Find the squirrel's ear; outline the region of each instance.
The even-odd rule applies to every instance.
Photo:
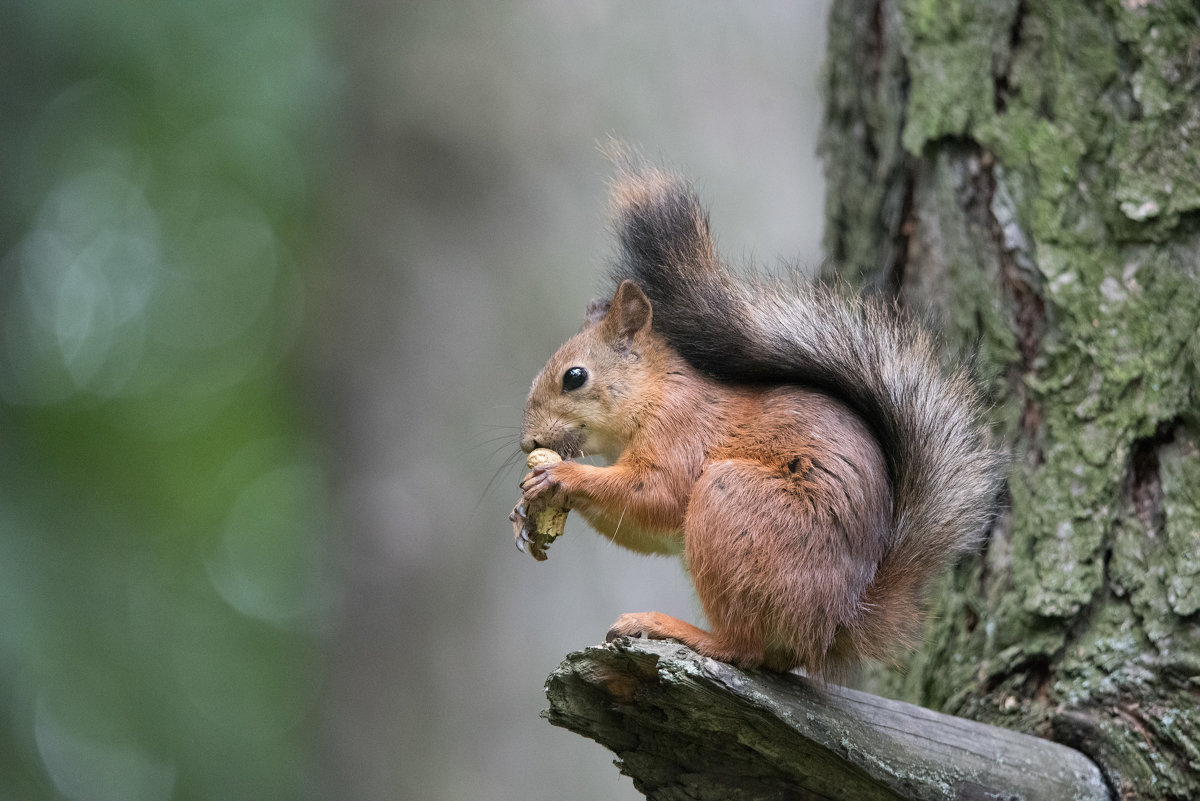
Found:
[[[612,302],[606,298],[598,298],[589,302],[585,314],[583,329],[590,328],[601,322],[608,312]]]
[[[631,351],[633,338],[639,332],[650,327],[652,312],[650,301],[638,285],[630,280],[623,280],[617,289],[602,322],[605,333],[609,335],[621,351],[626,352]]]

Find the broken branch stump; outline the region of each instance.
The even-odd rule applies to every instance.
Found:
[[[873,801],[877,799],[1047,801],[1111,801],[1099,769],[1082,753],[1050,741],[834,685],[822,685],[796,675],[744,670],[701,656],[676,642],[622,640],[570,654],[550,676],[545,687],[551,707],[543,714],[551,723],[587,736],[616,752],[618,766],[650,800],[798,799]]]

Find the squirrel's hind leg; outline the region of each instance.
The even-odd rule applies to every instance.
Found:
[[[824,676],[837,659],[835,640],[839,627],[850,625],[861,615],[860,598],[875,574],[874,554],[848,550],[845,543],[861,537],[859,517],[849,509],[834,509],[820,470],[803,469],[799,461],[776,466],[749,459],[726,459],[708,465],[692,492],[685,522],[685,556],[698,595],[717,641],[740,650],[729,662],[761,662],[775,671],[802,668],[811,676]]]

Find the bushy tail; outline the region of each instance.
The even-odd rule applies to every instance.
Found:
[[[692,365],[716,378],[733,382],[790,382],[818,388],[844,400],[868,422],[880,441],[892,477],[894,541],[864,599],[864,625],[846,645],[860,656],[879,659],[878,644],[913,640],[927,582],[961,552],[975,545],[994,511],[1003,461],[978,421],[978,399],[974,384],[964,371],[943,372],[930,337],[882,303],[844,296],[830,288],[807,282],[731,274],[719,261],[710,239],[707,216],[691,187],[675,175],[625,159],[612,193],[620,253],[612,277],[635,280],[652,300],[654,326]]]

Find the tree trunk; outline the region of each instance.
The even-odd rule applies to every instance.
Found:
[[[983,554],[959,567],[938,594],[926,644],[903,675],[874,673],[869,686],[936,709],[1063,742],[1090,754],[1120,798],[1200,799],[1200,286],[1200,7],[1190,0],[994,0],[849,0],[833,6],[826,73],[827,256],[846,274],[891,293],[943,332],[952,351],[973,354],[993,393],[998,431],[1012,448],[1011,498]]]

